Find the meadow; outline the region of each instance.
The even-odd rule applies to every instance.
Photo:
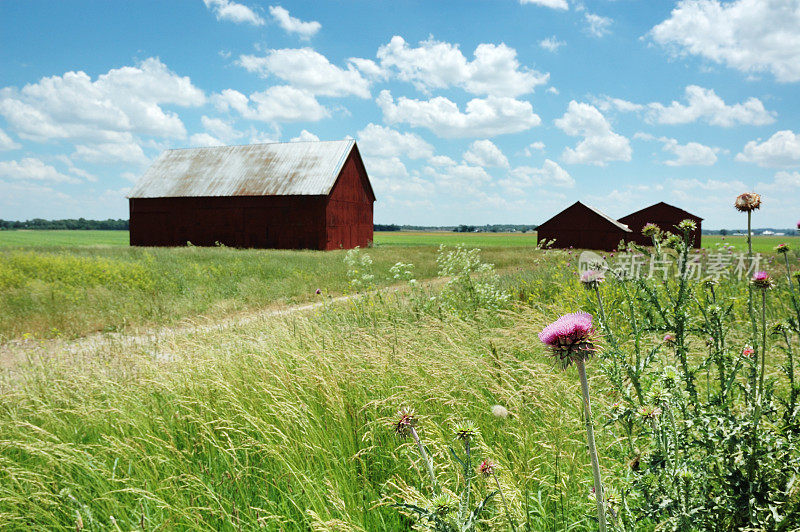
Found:
[[[512,520],[520,530],[597,530],[577,371],[573,365],[563,371],[536,335],[560,314],[582,309],[597,315],[602,350],[587,362],[601,468],[614,530],[686,529],[686,519],[717,519],[721,529],[732,529],[744,510],[717,492],[739,494],[748,487],[719,485],[712,472],[745,471],[753,397],[746,392],[759,364],[738,355],[752,338],[747,311],[748,283],[728,278],[712,288],[714,297],[730,305],[715,341],[725,341],[723,367],[726,407],[743,429],[731,432],[718,397],[716,350],[702,340],[718,322],[702,316],[711,293],[699,283],[685,305],[673,307],[660,291],[680,288],[674,283],[630,283],[610,279],[595,288],[580,282],[569,252],[529,250],[521,265],[516,254],[498,247],[494,256],[507,261],[503,272],[483,268],[491,247],[481,257],[465,252],[435,256],[425,247],[383,251],[379,245],[344,266],[342,253],[311,254],[332,261],[316,271],[315,285],[328,292],[337,281],[332,271],[340,272],[344,283],[373,275],[370,288],[396,282],[384,265],[401,256],[405,264],[421,259],[431,278],[446,274],[453,281],[429,285],[405,281],[405,291],[369,291],[342,303],[329,303],[310,312],[272,316],[223,330],[192,332],[150,345],[104,344],[97,352],[36,357],[0,373],[0,528],[11,530],[292,530],[339,531],[410,530],[420,517],[396,504],[443,511],[432,490],[457,500],[469,478],[474,504],[495,491],[494,481],[463,467],[452,457],[463,453],[453,431],[467,420],[473,422],[471,468],[488,459],[494,466],[505,506],[494,496],[479,515],[477,530],[508,530]],[[784,472],[798,465],[797,440],[776,407],[768,410],[755,436],[767,443],[754,501],[771,492],[782,528],[763,517],[765,528],[791,530],[797,523],[800,503]],[[166,263],[164,273],[193,262],[245,261],[250,252],[265,263],[262,252],[188,249],[132,251],[131,263]],[[792,358],[779,339],[771,336],[766,378],[775,405],[789,400],[796,384],[787,385],[785,371]],[[426,462],[411,439],[397,434],[398,409],[413,408],[417,429],[434,469],[438,488],[430,490]],[[777,262],[772,272],[779,285],[769,296],[768,318],[772,324],[790,314],[790,293]],[[727,447],[742,460],[712,465],[702,458],[710,446],[724,460]],[[293,264],[305,258],[302,252],[287,252],[279,262]],[[71,256],[97,258],[98,250],[71,249]],[[711,425],[728,439],[722,444],[703,430]],[[456,510],[446,510],[440,522],[454,521]],[[632,391],[634,381],[643,389],[641,403]],[[769,502],[752,517],[770,516]],[[683,358],[691,369],[686,380],[680,368]],[[243,270],[227,274],[234,277],[259,273]],[[673,321],[689,315],[690,327]],[[109,251],[104,260],[125,260]],[[352,273],[353,263],[367,270]]]

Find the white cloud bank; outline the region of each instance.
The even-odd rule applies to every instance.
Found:
[[[292,34],[297,34],[302,40],[308,40],[318,32],[322,27],[320,23],[316,21],[305,22],[290,15],[289,11],[282,7],[278,6],[270,6],[269,10],[271,15],[286,32]]]
[[[243,24],[249,24],[257,26],[264,25],[265,21],[254,11],[250,8],[242,4],[228,0],[203,0],[206,7],[212,11],[218,20],[223,20]]]
[[[568,164],[590,164],[602,166],[611,161],[631,161],[632,151],[628,138],[614,132],[610,124],[597,108],[589,104],[573,101],[569,103],[566,113],[560,118],[554,121],[556,126],[569,136],[580,136],[584,138],[573,148],[565,148],[561,158]]]
[[[770,72],[779,82],[800,82],[800,3],[796,0],[740,0],[722,3],[717,0],[680,0],[668,19],[653,28],[649,33],[656,42],[669,47],[677,54],[691,54],[725,65],[746,73]]]
[[[777,132],[764,142],[752,141],[748,142],[736,157],[736,161],[753,163],[763,167],[791,167],[800,166],[800,134],[796,134],[790,130],[783,130]]]

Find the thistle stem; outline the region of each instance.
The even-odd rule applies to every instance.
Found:
[[[751,218],[752,214],[750,210],[747,211],[748,223],[747,237],[748,251],[748,256],[750,257],[752,256],[751,229]]]
[[[763,400],[763,386],[765,369],[766,347],[766,289],[762,289],[762,334],[761,359],[759,381],[758,391],[759,401]]]
[[[432,464],[418,435],[414,427],[410,427],[410,431],[413,438],[418,447],[421,456],[426,465],[427,470],[431,480],[432,486],[432,490],[434,493],[438,490],[438,486]]]
[[[592,468],[594,480],[595,495],[597,507],[598,516],[599,532],[606,532],[606,523],[604,507],[604,499],[599,464],[594,436],[588,384],[584,360],[580,357],[576,362],[581,383],[585,419],[587,436],[587,442],[590,454]]]

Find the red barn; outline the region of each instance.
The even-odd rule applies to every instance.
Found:
[[[632,232],[628,227],[598,210],[578,201],[537,227],[537,237],[539,242],[555,239],[554,248],[579,248],[605,250],[611,251],[616,250],[621,240],[627,241],[631,240]]]
[[[165,151],[145,173],[129,195],[130,215],[130,244],[134,246],[182,246],[190,242],[195,245],[210,246],[219,243],[232,247],[330,250],[369,245],[373,237],[373,205],[375,197],[355,140],[280,143],[171,150]]]
[[[642,245],[652,245],[652,239],[641,234],[642,228],[648,223],[653,223],[663,230],[677,233],[676,225],[686,218],[692,220],[697,224],[697,229],[693,235],[693,247],[701,248],[701,224],[703,219],[684,210],[664,202],[660,202],[620,218],[619,221],[629,226],[633,233],[630,239]]]

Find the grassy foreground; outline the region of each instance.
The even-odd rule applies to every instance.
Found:
[[[389,505],[405,485],[420,485],[425,472],[412,447],[395,436],[389,425],[398,408],[414,404],[422,421],[419,429],[438,464],[443,485],[454,485],[458,475],[448,456],[451,422],[468,417],[482,426],[481,454],[501,462],[511,504],[530,515],[532,529],[586,527],[592,504],[586,496],[590,477],[580,433],[579,400],[572,387],[574,375],[558,373],[533,339],[544,321],[539,311],[425,315],[397,296],[383,295],[320,310],[315,315],[274,318],[228,331],[185,337],[160,348],[162,356],[114,348],[82,361],[63,356],[17,371],[3,386],[0,414],[0,528],[8,530],[50,529],[233,530],[264,527],[268,530],[407,530],[412,522]],[[527,280],[547,294],[558,270],[547,268],[547,278],[532,273]],[[513,414],[506,419],[493,416],[490,409],[495,403],[505,405]]]

